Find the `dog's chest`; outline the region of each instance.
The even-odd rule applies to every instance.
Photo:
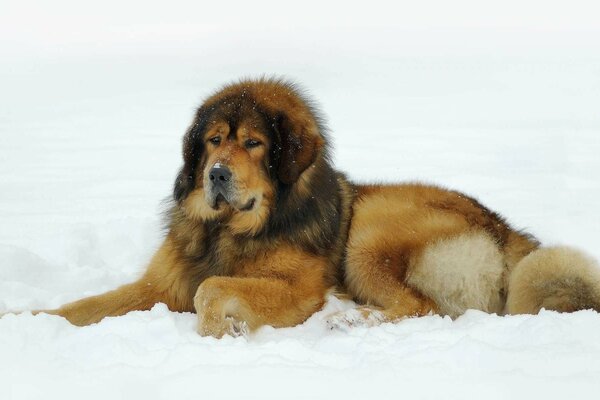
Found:
[[[256,258],[258,254],[263,254],[265,250],[265,242],[263,241],[233,235],[227,229],[213,229],[207,232],[202,257],[200,257],[197,267],[202,270],[204,277],[215,276],[233,276],[239,268],[239,266],[250,262]]]

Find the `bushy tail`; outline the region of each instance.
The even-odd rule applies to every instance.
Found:
[[[506,312],[512,314],[537,313],[542,308],[564,312],[570,312],[586,309],[593,309],[600,312],[600,267],[595,260],[582,252],[568,247],[538,248],[522,259],[512,271],[509,280]]]

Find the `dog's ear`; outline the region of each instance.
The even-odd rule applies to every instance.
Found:
[[[183,138],[183,156],[184,164],[177,176],[174,184],[173,195],[176,202],[180,202],[185,199],[190,192],[194,189],[196,177],[196,169],[203,152],[204,145],[198,134],[197,124],[193,124],[187,131]]]
[[[275,126],[277,130],[278,140],[276,146],[278,153],[279,162],[278,175],[280,181],[285,184],[292,184],[296,182],[298,178],[316,159],[324,143],[324,140],[319,131],[318,126],[311,115],[301,116],[293,116],[281,113],[276,116],[276,122]]]

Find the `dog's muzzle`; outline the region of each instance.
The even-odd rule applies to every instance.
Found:
[[[227,166],[225,166],[220,163],[215,163],[213,167],[209,170],[208,177],[211,186],[207,192],[207,199],[214,210],[219,209],[220,203],[224,202],[232,206],[240,211],[250,211],[254,206],[255,202],[255,198],[248,199],[242,203],[233,181],[233,175]]]

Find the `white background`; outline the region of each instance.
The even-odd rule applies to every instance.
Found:
[[[181,162],[180,139],[200,101],[223,84],[244,77],[280,75],[300,83],[321,106],[329,122],[336,165],[356,181],[427,181],[467,192],[549,244],[574,244],[599,258],[600,216],[600,11],[596,1],[541,1],[303,2],[105,1],[0,1],[0,311],[57,306],[64,302],[110,289],[136,278],[161,240],[160,212]],[[151,397],[198,395],[260,397],[370,396],[463,397],[474,393],[489,398],[545,392],[550,397],[568,393],[597,393],[600,370],[599,316],[595,313],[502,318],[473,313],[455,322],[435,317],[350,333],[326,332],[321,314],[299,329],[259,332],[255,338],[217,341],[195,337],[192,315],[177,315],[160,308],[78,330],[57,317],[8,316],[0,320],[0,388],[14,398],[77,395],[114,396],[146,390]],[[448,385],[430,386],[430,378]],[[32,376],[44,383],[31,386]]]

